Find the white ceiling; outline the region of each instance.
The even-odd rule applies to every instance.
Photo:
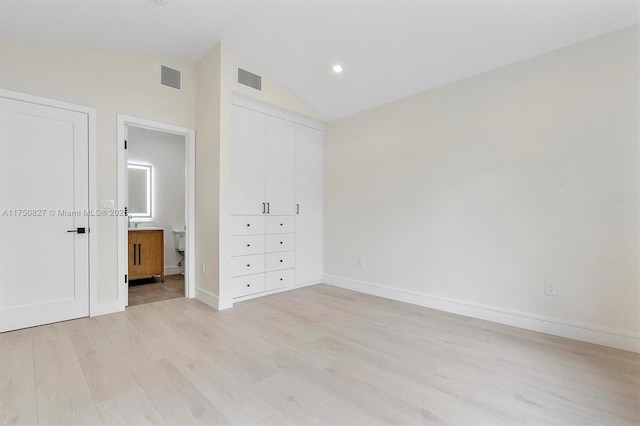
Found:
[[[63,44],[196,60],[220,40],[225,40],[245,58],[331,120],[574,43],[638,23],[639,0],[168,0],[165,6],[155,6],[151,0],[0,0],[0,36],[46,41]],[[331,65],[340,62],[345,70],[340,76],[331,73]]]

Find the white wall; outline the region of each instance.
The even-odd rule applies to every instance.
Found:
[[[5,39],[0,39],[0,87],[7,89],[93,107],[97,109],[97,200],[117,200],[117,113],[123,114],[195,129],[196,111],[196,100],[195,63],[173,59],[116,53],[97,49],[73,48],[50,44]],[[99,231],[98,262],[98,302],[104,304],[116,301],[118,296],[118,283],[123,277],[117,277],[117,219],[113,217],[99,217],[98,222]],[[181,70],[183,86],[181,91],[159,85],[159,63]]]
[[[220,49],[220,43],[211,49],[197,64],[197,113],[196,148],[196,231],[199,236],[196,240],[196,297],[200,298],[209,296],[210,304],[216,304],[213,300],[218,296],[219,244],[219,180],[220,158],[220,94],[221,90]]]
[[[186,144],[184,136],[133,127],[128,127],[128,162],[152,165],[152,216],[151,220],[153,225],[164,229],[164,264],[166,273],[173,274],[182,272],[184,268],[178,268],[177,266],[182,257],[175,249],[173,229],[185,229],[185,154]],[[143,220],[138,226],[151,225]]]
[[[326,128],[325,272],[330,281],[379,285],[417,296],[423,295],[571,324],[637,338],[640,330],[639,221],[639,118],[638,25],[555,51],[329,123]],[[555,298],[543,295],[543,284],[548,280],[558,286]],[[358,269],[358,256],[365,256],[366,266]]]

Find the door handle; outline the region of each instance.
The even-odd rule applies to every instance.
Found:
[[[265,213],[269,214],[270,212],[270,203],[268,202],[266,203],[267,207],[267,212]]]
[[[79,227],[73,230],[69,230],[66,232],[71,233],[85,234],[86,232],[86,228],[84,227]]]
[[[296,204],[296,214],[299,214],[300,212],[300,205],[298,204]]]
[[[142,264],[141,263],[141,243],[138,243],[138,265]]]
[[[134,263],[132,264],[137,265],[137,245],[138,244],[134,243]]]
[[[263,203],[263,212],[261,213],[265,214],[266,212],[266,203],[263,202],[262,205]]]

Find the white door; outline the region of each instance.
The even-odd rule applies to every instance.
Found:
[[[88,231],[89,217],[84,214],[88,207],[88,118],[86,114],[14,100],[0,98],[0,332],[81,317],[89,315],[89,234],[77,231]]]
[[[235,215],[253,215],[265,213],[265,114],[241,107],[233,105],[232,115],[231,194],[231,213]]]
[[[296,173],[296,201],[298,205],[296,220],[296,282],[300,284],[315,283],[320,282],[322,275],[322,261],[323,189],[324,132],[304,126],[296,125],[296,155],[295,159]]]
[[[295,203],[295,123],[271,116],[266,116],[266,191],[267,213],[271,215],[294,215],[296,210]]]

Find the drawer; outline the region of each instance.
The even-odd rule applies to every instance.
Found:
[[[266,216],[266,234],[291,233],[295,233],[295,216]]]
[[[266,271],[272,271],[291,268],[295,267],[295,251],[287,251],[289,252],[270,253],[266,254]]]
[[[286,270],[274,271],[266,273],[266,290],[272,290],[292,286],[295,284],[295,269],[284,269]]]
[[[250,235],[246,236],[231,236],[231,256],[241,256],[246,255],[261,254],[265,252],[265,235]]]
[[[265,272],[265,255],[263,254],[256,255],[233,257],[230,258],[230,267],[231,277],[241,276]]]
[[[265,234],[265,216],[231,216],[231,235],[246,235]]]
[[[266,235],[266,252],[268,253],[286,251],[291,251],[295,249],[295,234],[276,234],[272,235]]]
[[[232,297],[239,297],[261,292],[265,291],[265,273],[259,273],[261,274],[250,275],[242,277],[231,278]]]

